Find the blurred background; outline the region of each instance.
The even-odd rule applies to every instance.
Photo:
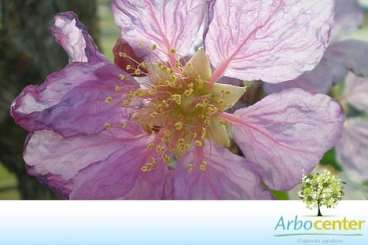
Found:
[[[16,125],[9,114],[10,105],[13,100],[27,84],[38,84],[44,81],[47,74],[60,69],[67,63],[67,57],[64,52],[54,41],[48,29],[56,12],[70,10],[76,12],[81,20],[88,28],[95,41],[108,58],[113,59],[112,48],[118,36],[118,30],[114,23],[110,7],[112,0],[0,0],[0,136],[0,199],[57,199],[46,187],[38,183],[34,178],[27,175],[22,157],[23,144],[26,136],[25,131]],[[368,41],[368,0],[361,0],[362,5],[366,7],[366,21],[361,30],[353,34],[354,38]],[[321,162],[321,166],[327,166],[337,172],[342,172],[341,168],[335,159],[333,150],[325,155]],[[279,192],[274,194],[280,199],[295,198],[295,194]],[[359,193],[349,198],[366,198],[367,193]],[[365,192],[365,187],[355,188],[359,192]]]
[[[63,50],[57,45],[49,31],[54,15],[59,12],[69,10],[76,12],[82,21],[88,28],[95,41],[108,57],[112,60],[112,48],[118,36],[118,30],[114,23],[110,7],[111,0],[74,0],[70,1],[62,0],[0,0],[0,131],[0,199],[52,199],[56,198],[49,190],[37,182],[34,178],[27,175],[22,157],[23,146],[26,135],[25,131],[16,125],[9,114],[10,103],[21,91],[27,84],[40,84],[49,73],[61,69],[68,61],[67,57]]]

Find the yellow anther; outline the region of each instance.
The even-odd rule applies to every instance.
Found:
[[[204,81],[201,79],[196,79],[196,83],[198,88],[202,88],[204,85]]]
[[[199,167],[202,172],[208,171],[207,170],[208,165],[207,161],[203,160],[202,162],[201,160],[200,166],[201,167]]]
[[[142,73],[140,69],[139,68],[135,70],[134,73],[136,75],[141,75]]]
[[[146,148],[148,149],[152,149],[154,147],[154,143],[149,143]]]
[[[163,155],[163,159],[166,163],[170,162],[171,158],[166,154]]]
[[[153,118],[159,115],[158,114],[157,112],[152,112],[151,114],[150,112],[150,117],[154,117]]]
[[[105,102],[109,104],[112,103],[113,98],[110,96],[109,96],[105,98]]]
[[[179,121],[175,123],[175,126],[176,130],[179,130],[183,129],[183,122]]]
[[[119,79],[122,80],[126,79],[126,75],[123,74],[119,74]]]
[[[177,94],[173,94],[172,96],[171,94],[171,99],[176,102],[176,104],[180,105],[181,103],[181,95]]]
[[[207,128],[203,127],[200,129],[202,130],[201,139],[204,139],[206,135],[206,129]]]
[[[147,90],[139,89],[135,91],[135,96],[142,97],[147,95]]]
[[[174,80],[168,80],[166,81],[168,86],[173,87],[177,86],[176,85],[176,81]]]
[[[203,146],[203,142],[199,140],[195,140],[195,145],[198,147],[202,147]]]
[[[104,128],[107,129],[111,129],[112,128],[112,124],[107,122],[104,124]]]
[[[153,170],[156,166],[156,161],[152,156],[150,160],[150,161],[146,163],[141,167],[141,171],[144,172],[149,172]]]
[[[138,117],[138,113],[136,112],[134,112],[131,116],[132,119],[137,119]]]
[[[166,72],[164,71],[168,68],[167,67],[165,64],[161,63],[157,63],[157,66],[161,71]]]
[[[166,67],[166,70],[165,70],[167,74],[173,74],[173,70],[169,67]]]
[[[190,83],[187,85],[189,88],[193,88],[194,87],[194,83],[190,82],[192,83]]]
[[[121,122],[120,125],[121,128],[127,128],[128,124],[127,122]]]
[[[201,103],[197,103],[195,106],[196,110],[198,108],[204,107],[205,106]]]
[[[193,89],[191,88],[184,91],[184,93],[185,96],[189,96],[192,95],[193,91]]]
[[[182,138],[179,138],[177,142],[179,145],[183,145],[185,142],[186,141]]]
[[[129,70],[132,68],[131,65],[127,64],[129,65],[126,65],[126,69]]]
[[[207,109],[207,111],[209,115],[213,115],[218,112],[218,109],[214,106],[209,106]]]
[[[163,100],[162,103],[165,107],[169,107],[169,105],[167,101],[165,100]]]
[[[116,85],[115,86],[115,92],[121,92],[122,90],[122,86],[118,84]]]
[[[149,171],[149,167],[145,165],[143,166],[139,169],[143,172],[148,172]]]
[[[147,68],[147,65],[143,62],[142,62],[137,66],[142,68],[145,69]]]
[[[156,151],[161,154],[165,151],[165,149],[162,145],[158,145],[156,148]]]
[[[225,104],[224,103],[224,100],[223,99],[219,99],[218,101],[217,99],[217,103],[221,105]]]
[[[184,153],[186,150],[187,149],[185,144],[181,145],[178,145],[177,148],[178,153]]]

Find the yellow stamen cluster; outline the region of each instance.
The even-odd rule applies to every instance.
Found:
[[[155,158],[151,157],[150,160],[141,167],[141,171],[144,172],[149,172],[155,169],[157,165],[156,160]]]
[[[142,71],[147,72],[151,83],[148,85],[127,93],[122,103],[123,107],[143,105],[130,117],[135,120],[150,134],[155,134],[155,141],[147,146],[147,150],[154,154],[155,161],[151,160],[144,164],[141,169],[144,172],[149,172],[156,168],[156,161],[163,161],[170,167],[185,154],[194,147],[201,152],[206,140],[212,140],[219,144],[226,146],[229,144],[229,137],[225,126],[219,122],[219,114],[232,106],[244,91],[231,86],[218,84],[214,85],[208,82],[211,78],[210,64],[203,50],[196,53],[187,64],[183,65],[176,57],[176,50],[170,50],[169,63],[159,63],[146,65],[142,62],[136,69],[128,65],[125,69],[133,71],[135,75],[140,75]],[[189,173],[196,166],[201,173],[207,171],[208,165],[205,160],[198,160],[199,162],[187,164]],[[121,91],[121,87],[116,86],[115,91]],[[110,98],[106,98],[107,103],[113,102]],[[127,54],[121,54],[124,58]],[[157,49],[156,45],[152,49]]]
[[[141,125],[147,133],[155,135],[153,142],[147,145],[147,150],[152,157],[140,167],[142,172],[150,172],[155,169],[160,162],[165,162],[168,167],[174,167],[176,161],[190,150],[201,151],[206,141],[211,140],[226,147],[230,146],[230,139],[226,126],[220,122],[219,114],[231,107],[243,94],[245,90],[238,87],[221,84],[211,84],[207,81],[211,79],[211,70],[210,63],[203,50],[199,50],[190,60],[187,64],[183,65],[178,58],[175,50],[169,50],[169,63],[146,64],[135,60],[124,52],[118,53],[122,57],[133,61],[124,68],[132,75],[138,75],[147,74],[151,81],[146,86],[131,91],[123,82],[116,84],[110,96],[105,97],[105,103],[115,106],[118,102],[123,107],[140,108],[129,116]],[[209,164],[204,160],[197,159],[198,162],[186,164],[188,172],[192,172],[195,166],[200,172],[206,172]],[[123,128],[130,127],[127,122],[113,123],[107,122],[104,126],[106,130],[112,129],[113,126]],[[124,81],[128,76],[121,74],[118,78]],[[152,50],[158,49],[157,45],[153,45]]]
[[[163,138],[162,142],[166,145],[167,149],[178,158],[193,147],[202,147],[207,136],[208,129],[212,120],[218,116],[222,111],[223,98],[226,94],[225,90],[221,96],[216,96],[212,93],[211,88],[207,83],[199,77],[196,78],[185,76],[183,72],[183,67],[179,64],[174,68],[160,62],[157,66],[157,79],[153,81],[151,87],[138,89],[129,93],[125,102],[129,104],[133,99],[138,98],[143,99],[147,102],[145,106],[138,111],[134,118],[150,133],[163,131]],[[206,165],[202,163],[200,168],[202,171],[206,169]],[[162,156],[169,162],[169,157]],[[163,153],[161,149],[159,153]]]

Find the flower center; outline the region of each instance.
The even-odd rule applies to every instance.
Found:
[[[152,81],[148,88],[141,88],[130,93],[128,97],[130,99],[140,97],[144,102],[144,106],[135,113],[134,117],[144,128],[148,133],[160,133],[165,144],[168,150],[178,156],[180,156],[187,151],[194,145],[200,148],[204,143],[204,139],[211,139],[211,130],[216,122],[225,125],[219,120],[218,115],[225,109],[224,102],[225,95],[231,92],[223,90],[218,93],[213,93],[213,89],[208,85],[207,81],[203,80],[200,76],[193,76],[186,74],[184,67],[179,64],[173,69],[163,63],[152,65],[150,69],[150,77]]]
[[[211,67],[208,58],[203,49],[199,49],[195,55],[184,65],[175,58],[171,59],[169,63],[161,63],[147,64],[134,61],[137,65],[131,74],[136,75],[148,72],[149,83],[136,90],[130,91],[123,102],[123,106],[136,105],[137,100],[140,106],[132,118],[136,121],[150,134],[155,134],[154,141],[147,146],[147,150],[152,151],[155,156],[142,166],[142,172],[149,172],[156,167],[156,157],[162,158],[170,166],[174,167],[177,160],[194,147],[200,152],[206,141],[210,140],[226,147],[231,146],[227,126],[220,116],[222,112],[233,106],[238,99],[244,94],[246,88],[217,83],[208,83],[211,79]],[[203,160],[200,165],[201,171],[206,171],[207,163]],[[133,67],[126,65],[125,70],[130,71]],[[125,53],[121,56],[134,60]]]

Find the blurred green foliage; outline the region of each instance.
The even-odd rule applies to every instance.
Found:
[[[46,199],[55,198],[47,189],[39,184],[34,178],[27,175],[22,156],[23,146],[26,135],[25,131],[16,125],[8,113],[12,101],[27,84],[39,84],[44,80],[47,74],[60,69],[67,63],[67,57],[60,47],[55,43],[48,29],[53,20],[53,16],[58,12],[69,10],[76,12],[97,41],[98,33],[97,2],[93,0],[75,0],[71,1],[59,0],[0,0],[0,116],[0,164],[7,169],[0,168],[0,198],[19,198],[16,193],[3,195],[16,184],[22,199]],[[14,175],[9,175],[8,171]]]
[[[342,169],[341,165],[337,162],[336,157],[335,151],[333,148],[332,150],[328,151],[321,160],[320,163],[323,166],[329,166],[333,167],[336,171],[342,171]]]
[[[280,191],[272,191],[272,194],[275,199],[280,200],[289,200],[289,197],[288,192]]]
[[[113,61],[114,57],[113,56],[112,49],[119,35],[119,31],[117,26],[114,21],[111,8],[111,0],[98,0],[99,5],[98,8],[98,13],[100,20],[99,19],[100,35],[100,40],[101,48],[106,57]]]

